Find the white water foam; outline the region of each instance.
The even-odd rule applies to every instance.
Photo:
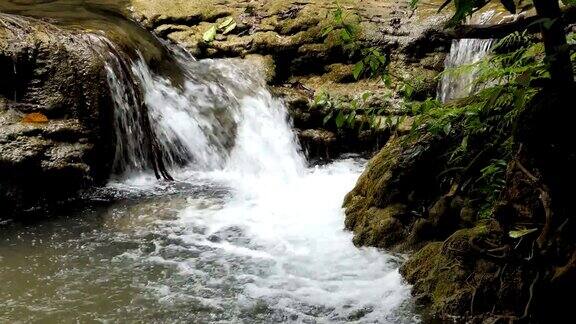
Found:
[[[255,75],[245,63],[231,60],[182,62],[186,69],[188,78],[181,87],[173,86],[171,82],[151,72],[145,64],[139,63],[133,66],[133,71],[140,81],[159,141],[171,155],[169,162],[177,179],[193,185],[200,182],[216,188],[226,188],[227,196],[188,197],[187,207],[179,212],[176,220],[158,220],[156,232],[174,243],[166,244],[164,239],[156,242],[154,252],[129,254],[129,258],[145,258],[150,262],[177,267],[180,277],[192,279],[196,288],[163,282],[152,282],[147,285],[162,301],[191,298],[208,308],[225,310],[231,314],[224,321],[301,322],[331,322],[390,323],[416,321],[414,316],[401,310],[409,301],[410,289],[403,283],[398,271],[399,259],[372,248],[356,248],[352,243],[352,234],[343,230],[344,216],[341,203],[361,172],[364,162],[352,159],[342,160],[323,166],[307,167],[290,124],[284,105],[269,93],[261,76]],[[139,174],[115,185],[124,189],[159,188],[151,176]],[[196,251],[193,258],[169,258],[169,250]],[[187,158],[180,166],[174,161]],[[207,295],[197,291],[211,291]],[[128,158],[138,158],[138,153]]]

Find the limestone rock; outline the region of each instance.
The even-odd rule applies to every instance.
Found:
[[[345,226],[355,234],[354,242],[359,245],[372,245],[384,248],[392,248],[403,249],[408,248],[408,243],[420,243],[408,240],[414,230],[419,218],[420,208],[437,195],[440,189],[436,187],[435,177],[440,171],[441,162],[436,156],[445,143],[446,139],[434,136],[425,136],[421,138],[413,139],[404,137],[394,139],[387,143],[385,147],[371,159],[353,190],[345,197],[344,204],[346,216]],[[392,217],[395,221],[389,221]],[[433,220],[429,224],[435,224]],[[392,222],[394,226],[387,224]],[[386,224],[381,223],[386,220]],[[437,164],[432,162],[436,160]]]
[[[0,81],[0,193],[1,217],[22,216],[21,211],[42,208],[45,202],[55,202],[67,199],[83,188],[102,181],[108,176],[113,150],[111,109],[103,59],[94,50],[88,37],[84,34],[64,30],[38,20],[11,15],[0,14],[0,70],[4,73]],[[42,123],[28,122],[30,114],[44,117]]]
[[[348,130],[341,132],[333,126],[327,126],[321,121],[332,111],[326,110],[312,110],[312,98],[324,91],[334,97],[358,98],[365,92],[373,93],[375,97],[387,97],[386,102],[370,104],[371,107],[399,108],[403,99],[401,89],[403,85],[395,79],[390,86],[371,79],[355,80],[352,74],[353,68],[359,57],[343,50],[337,31],[324,35],[325,28],[331,26],[333,13],[336,8],[335,2],[331,0],[300,1],[296,0],[257,0],[246,2],[227,0],[131,0],[133,14],[137,19],[159,36],[180,44],[199,58],[221,58],[238,57],[252,60],[257,57],[265,57],[267,62],[255,66],[266,69],[267,82],[275,87],[286,88],[285,84],[296,85],[308,98],[306,107],[302,107],[300,101],[288,105],[296,127],[303,130],[324,128],[338,135],[340,147],[346,146],[355,150],[373,150],[384,143],[390,135],[390,130],[362,137],[357,130]],[[343,8],[358,24],[360,31],[358,41],[365,47],[375,47],[389,56],[391,72],[412,82],[414,89],[412,96],[414,100],[436,95],[437,75],[443,68],[444,57],[450,46],[450,41],[439,37],[438,31],[449,15],[445,13],[438,14],[436,10],[439,4],[421,4],[414,13],[407,2],[395,2],[375,0],[347,3]],[[220,29],[214,41],[206,42],[201,38],[204,32],[229,20],[233,20],[237,27],[225,34]],[[403,122],[399,130],[404,134],[409,125]]]

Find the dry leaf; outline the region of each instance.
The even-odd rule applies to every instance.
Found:
[[[25,123],[47,123],[48,121],[48,119],[44,114],[40,113],[28,113],[30,114],[26,114],[22,119],[22,122]]]

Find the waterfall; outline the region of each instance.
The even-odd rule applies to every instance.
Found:
[[[7,253],[1,255],[0,278],[10,278],[0,291],[0,299],[5,303],[0,314],[0,322],[90,322],[299,323],[419,323],[410,300],[410,287],[404,283],[398,270],[401,259],[374,248],[353,246],[352,233],[343,230],[344,212],[341,206],[344,197],[360,176],[366,161],[358,157],[351,157],[322,165],[309,166],[303,157],[284,104],[268,91],[264,77],[249,63],[238,59],[196,60],[185,52],[163,44],[136,27],[135,40],[151,38],[148,47],[138,42],[117,46],[109,34],[88,32],[84,35],[104,61],[113,112],[116,150],[113,179],[95,194],[96,206],[71,210],[72,217],[55,217],[54,226],[23,227],[22,231],[8,236]],[[169,172],[176,181],[159,181],[155,178],[163,171]],[[66,0],[75,10],[84,1]]]
[[[450,73],[450,70],[466,65],[470,65],[478,62],[482,59],[489,53],[493,43],[493,39],[460,39],[452,41],[450,52],[445,61],[445,70],[449,71],[443,75],[439,84],[437,96],[444,104],[450,100],[465,97],[474,91],[478,85],[474,82],[478,75],[478,71],[475,67],[464,73]],[[470,22],[478,24],[486,24],[494,15],[495,11],[487,11],[476,17],[469,20]]]
[[[108,50],[107,69],[108,81],[115,107],[116,136],[117,140],[115,170],[122,174],[131,174],[150,170],[150,149],[146,142],[146,138],[154,137],[162,154],[162,159],[168,169],[177,172],[181,169],[203,171],[224,170],[255,174],[266,172],[281,173],[285,175],[295,175],[302,172],[305,162],[290,124],[287,112],[281,101],[272,97],[266,86],[263,76],[247,63],[238,59],[196,61],[181,51],[172,51],[180,80],[175,80],[152,70],[141,55],[132,61],[119,53],[110,43],[106,43]],[[145,119],[149,119],[151,135],[142,126]]]
[[[172,77],[153,70],[140,55],[128,61],[111,50],[112,56],[107,71],[116,109],[116,122],[118,142],[116,167],[124,176],[110,185],[121,190],[157,190],[159,182],[149,176],[148,147],[143,139],[150,135],[138,127],[144,118],[149,118],[151,131],[162,151],[165,164],[178,181],[192,186],[205,182],[209,192],[228,191],[227,197],[192,195],[187,198],[187,207],[180,211],[176,220],[156,223],[161,228],[153,233],[177,239],[186,250],[202,251],[197,258],[168,261],[177,263],[186,277],[192,277],[201,286],[210,286],[214,258],[230,268],[208,303],[237,308],[227,320],[238,321],[237,309],[244,311],[264,302],[270,308],[271,316],[289,316],[303,320],[342,321],[359,316],[365,321],[391,323],[404,316],[402,307],[408,299],[410,289],[402,283],[393,258],[374,249],[357,249],[352,243],[351,233],[342,231],[343,213],[340,204],[345,194],[359,176],[364,162],[350,159],[315,168],[307,167],[283,102],[273,97],[267,88],[264,77],[247,62],[235,59],[197,61],[181,52],[173,51],[178,76]],[[222,299],[228,290],[236,288],[246,278],[252,278],[243,285],[237,301]],[[152,256],[144,254],[135,257],[139,260],[146,260]],[[181,290],[171,282],[171,289]],[[139,180],[148,173],[148,180]]]

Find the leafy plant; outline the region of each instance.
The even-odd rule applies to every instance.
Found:
[[[213,24],[205,31],[202,38],[204,42],[209,43],[213,42],[220,31],[223,36],[233,31],[237,27],[237,23],[233,20],[235,19],[231,17],[221,23],[217,25]]]
[[[508,161],[503,159],[493,159],[488,165],[481,169],[481,175],[475,180],[475,187],[481,195],[485,197],[479,213],[481,218],[488,218],[491,214],[491,208],[498,199],[505,186],[505,175]]]
[[[326,38],[333,32],[337,33],[337,39],[346,51],[353,52],[357,50],[359,45],[358,40],[360,32],[360,26],[358,22],[358,17],[346,11],[345,12],[337,2],[336,7],[331,13],[331,19],[326,27],[323,28],[322,36]]]
[[[406,121],[407,114],[395,115],[390,114],[386,106],[372,106],[371,99],[376,95],[370,92],[364,92],[361,96],[350,99],[339,98],[330,96],[327,92],[321,92],[315,97],[314,106],[317,109],[322,109],[327,112],[323,120],[324,126],[334,121],[334,125],[338,129],[352,129],[361,132],[367,130],[375,131],[380,130],[394,130]],[[385,100],[388,99],[388,95],[384,94],[381,99]]]
[[[390,84],[390,78],[387,72],[389,61],[385,55],[376,47],[365,47],[360,40],[361,28],[359,24],[357,16],[347,11],[343,10],[341,6],[336,3],[336,9],[331,12],[331,19],[328,24],[323,30],[322,36],[326,38],[331,34],[335,34],[338,42],[346,53],[351,57],[360,56],[359,60],[355,64],[352,71],[353,77],[357,80],[365,76],[374,77],[380,77],[386,84]]]
[[[480,202],[479,217],[489,217],[494,203],[498,200],[505,183],[506,165],[513,155],[514,142],[512,136],[512,129],[520,114],[538,90],[532,85],[550,77],[544,61],[544,47],[523,33],[514,33],[497,42],[493,49],[493,53],[475,64],[457,68],[445,73],[468,73],[471,68],[477,71],[476,92],[467,97],[443,105],[438,101],[430,99],[423,102],[406,102],[416,117],[411,136],[421,136],[424,132],[454,138],[454,145],[446,156],[447,170],[442,175],[446,182],[456,181],[460,184],[460,188]]]

